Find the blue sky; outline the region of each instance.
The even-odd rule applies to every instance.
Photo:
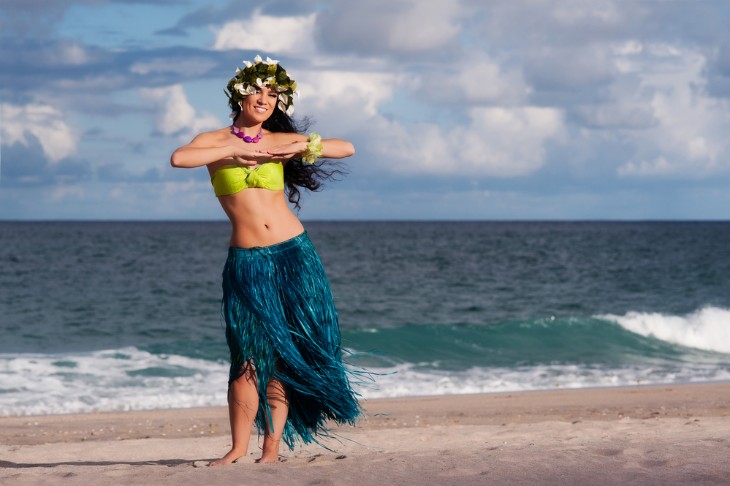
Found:
[[[119,0],[4,0],[0,6],[0,101],[2,105],[0,139],[0,219],[223,219],[204,169],[170,169],[169,154],[199,131],[220,128],[230,122],[223,87],[241,62],[258,54],[278,59],[300,86],[296,117],[310,116],[318,133],[353,141],[358,153],[347,161],[348,176],[303,199],[302,219],[730,219],[730,7],[725,1],[431,0],[301,1]]]

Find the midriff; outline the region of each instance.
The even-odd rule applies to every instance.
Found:
[[[304,230],[303,225],[289,207],[284,191],[276,191],[258,188],[249,188],[232,195],[217,197],[232,224],[232,232],[230,242],[230,247],[237,247],[248,248],[260,246],[267,246],[282,242],[301,234]]]

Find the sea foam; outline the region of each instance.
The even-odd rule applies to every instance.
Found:
[[[0,416],[38,415],[214,406],[225,406],[229,363],[191,358],[172,354],[155,354],[132,347],[82,353],[48,354],[0,354]],[[389,367],[369,368],[375,373],[374,382],[356,388],[363,398],[374,398],[551,389],[730,380],[730,367],[709,363],[684,362],[672,364],[656,363],[652,366],[625,366],[611,367],[581,364],[547,364],[511,367],[473,367],[463,370],[440,370],[437,363],[403,363]]]
[[[111,350],[105,350],[86,353],[42,354],[0,354],[0,416],[35,415],[174,408],[226,405],[228,364],[174,355],[157,355],[132,347]]]
[[[706,307],[684,316],[675,316],[658,313],[628,312],[622,316],[610,314],[595,316],[601,319],[609,320],[615,322],[625,329],[637,334],[688,347],[714,352],[730,354],[730,310],[716,307]]]
[[[730,380],[730,369],[701,364],[676,367],[658,366],[653,368],[634,366],[610,368],[580,365],[546,365],[512,368],[495,368],[476,367],[463,371],[443,371],[427,370],[409,363],[387,368],[376,368],[371,370],[381,374],[376,380],[377,386],[359,390],[363,398],[375,398],[483,393],[599,387],[626,386],[677,383],[724,381]]]

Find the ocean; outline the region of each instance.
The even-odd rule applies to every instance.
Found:
[[[304,222],[324,262],[335,297],[348,361],[353,368],[374,371],[374,380],[357,386],[364,398],[671,383],[726,381],[730,379],[730,222]],[[0,222],[0,415],[55,414],[226,405],[228,354],[220,310],[221,276],[229,238],[228,222]]]

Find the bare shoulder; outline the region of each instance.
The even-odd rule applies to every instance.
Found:
[[[270,132],[267,136],[276,144],[283,144],[297,142],[307,140],[307,136],[298,133],[282,132]]]
[[[192,141],[188,144],[191,146],[207,147],[220,145],[225,143],[229,133],[228,127],[220,129],[201,133],[194,137]]]

